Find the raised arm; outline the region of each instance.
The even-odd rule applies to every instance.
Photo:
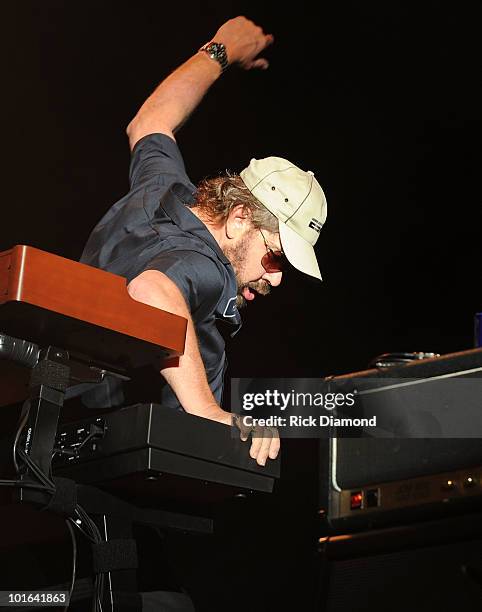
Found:
[[[131,150],[142,137],[152,133],[159,132],[174,138],[174,134],[187,119],[200,102],[210,87],[222,73],[221,65],[204,51],[198,51],[163,81],[145,102],[127,128]],[[230,20],[222,25],[211,40],[225,45],[229,65],[238,64],[245,69],[259,68],[265,69],[269,66],[266,59],[257,57],[273,40],[273,36],[264,34],[263,29],[244,17],[240,16]]]

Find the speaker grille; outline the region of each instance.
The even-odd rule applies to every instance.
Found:
[[[339,438],[333,443],[337,446],[336,480],[341,489],[357,488],[370,484],[393,481],[439,473],[469,467],[482,465],[482,446],[479,439],[367,439]]]
[[[475,540],[471,542],[459,542],[447,545],[391,553],[334,562],[331,564],[325,603],[321,609],[327,612],[388,612],[424,611],[451,612],[474,612],[481,609],[482,599],[482,584],[478,584],[476,579],[470,578],[474,567],[482,570],[482,540]]]

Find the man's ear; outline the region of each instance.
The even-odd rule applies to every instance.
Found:
[[[226,220],[225,230],[227,238],[231,239],[240,237],[241,236],[251,229],[251,213],[247,207],[242,204],[238,204],[232,208]]]

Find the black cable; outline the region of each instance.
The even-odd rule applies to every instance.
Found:
[[[82,531],[87,536],[89,540],[95,544],[100,543],[102,540],[100,533],[97,526],[94,521],[93,522],[81,506],[77,506],[76,513],[82,524],[91,532],[87,534],[78,523],[74,523],[78,529]],[[102,602],[104,587],[104,578],[103,574],[97,574],[95,578],[94,585],[93,607],[92,608],[93,612],[102,612]]]
[[[94,431],[90,433],[89,433],[87,437],[81,442],[79,446],[75,449],[77,453],[78,453],[87,442],[96,436],[99,435],[98,432]]]
[[[55,489],[55,485],[53,481],[49,477],[44,474],[40,468],[22,449],[18,449],[17,452],[21,458],[42,483]]]
[[[86,524],[89,529],[91,533],[91,538],[93,539],[94,543],[98,543],[102,541],[101,535],[94,521],[93,522],[82,507],[78,505],[76,509],[76,512],[83,524]]]
[[[71,524],[75,526],[95,544],[102,542],[102,538],[99,530],[94,521],[90,518],[82,507],[77,504],[75,511],[81,522],[87,529],[88,535],[77,522],[71,520]],[[37,464],[21,449],[17,449],[17,452],[20,457],[27,465],[33,473],[43,484],[45,488],[52,489],[54,493],[56,488],[52,479],[45,475]],[[95,587],[93,601],[93,612],[102,612],[102,606],[101,602],[103,597],[104,582],[104,578],[103,574],[97,574],[95,581]]]
[[[102,541],[101,535],[96,525],[81,506],[77,504],[76,513],[83,524],[85,524],[90,532],[89,537],[94,543],[98,543]],[[35,475],[42,481],[44,485],[54,490],[55,490],[55,483],[45,475],[34,461],[21,449],[18,450],[19,454],[23,461],[24,460]],[[75,523],[78,528],[79,526]]]
[[[72,573],[71,586],[69,592],[69,596],[68,601],[64,609],[64,612],[67,612],[68,610],[74,587],[76,576],[76,571],[77,549],[77,545],[74,531],[71,524],[69,519],[67,519],[66,524],[69,530],[71,536],[72,542],[73,551],[72,564]]]
[[[100,612],[102,612],[102,600],[104,589],[104,575],[102,572],[100,575],[99,592],[98,599],[99,597],[99,602]]]
[[[15,437],[13,447],[13,461],[17,475],[19,472],[19,467],[17,461],[17,447],[18,443],[21,433],[24,428],[28,418],[30,410],[30,399],[26,399],[22,406],[22,409],[19,421],[19,425]]]
[[[93,612],[97,612],[97,610],[102,611],[102,603],[104,575],[100,573],[96,575],[95,582],[95,602]]]
[[[77,546],[74,532],[70,523],[71,519],[67,519],[66,524],[69,530],[71,536],[73,549],[72,568],[72,573],[71,586],[69,592],[68,602],[70,602],[74,587],[76,575]],[[17,481],[0,480],[0,486],[8,486],[37,489],[47,491],[54,494],[55,490],[40,484],[26,482],[21,480]],[[64,607],[64,612],[68,612],[69,603]]]
[[[80,506],[78,504],[75,512],[83,524],[85,524],[90,532],[86,532],[74,519],[70,522],[88,539],[93,543],[97,543],[101,541],[100,534],[97,529],[95,524]],[[20,449],[19,454],[34,474],[44,483],[55,491],[55,483],[45,475],[31,458]]]
[[[88,533],[81,525],[82,522],[79,517],[78,519],[72,519],[71,523],[76,529],[82,533],[82,535],[92,543],[96,543],[94,538],[92,535],[92,533]]]
[[[85,445],[85,444],[99,435],[99,431],[93,431],[88,434],[86,438],[77,446],[73,448],[65,449],[57,447],[53,449],[54,451],[52,457],[53,458],[56,454],[77,457],[80,451]]]
[[[89,540],[95,544],[100,543],[102,540],[100,533],[96,524],[90,518],[82,507],[78,505],[76,509],[76,513],[82,525],[84,525],[90,533],[86,533],[76,521],[75,526],[87,536]],[[93,612],[102,612],[102,602],[104,586],[104,578],[103,574],[97,574],[95,578],[94,585],[93,607],[92,608]]]

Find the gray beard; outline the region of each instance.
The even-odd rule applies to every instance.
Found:
[[[230,261],[235,272],[238,287],[237,289],[236,304],[239,310],[247,305],[247,301],[242,294],[243,288],[248,287],[260,295],[268,295],[270,291],[270,286],[265,280],[260,280],[252,282],[244,283],[241,280],[247,257],[248,250],[251,242],[249,234],[237,246],[230,249],[228,248],[224,250],[225,255]]]

